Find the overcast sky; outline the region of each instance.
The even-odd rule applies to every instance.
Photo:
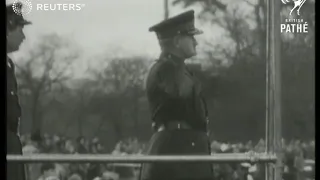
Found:
[[[23,44],[20,51],[13,56],[23,56],[29,49],[33,47],[33,43],[38,40],[41,34],[57,33],[62,35],[66,35],[73,39],[83,50],[84,55],[80,61],[87,61],[88,57],[98,56],[102,54],[111,53],[118,55],[126,55],[124,56],[139,55],[147,56],[151,59],[157,58],[160,52],[157,40],[155,34],[148,32],[149,27],[163,20],[164,16],[163,0],[29,0],[33,4],[33,8],[31,12],[25,16],[26,19],[31,20],[34,24],[25,28],[25,33],[27,38]],[[54,3],[74,3],[85,4],[80,11],[37,11],[35,7],[37,3]],[[212,38],[221,38],[222,30],[209,28],[201,24],[198,20],[195,25],[204,30],[205,34],[201,38],[208,36]],[[201,9],[194,7],[186,9],[179,7],[172,7],[170,4],[170,16],[178,14],[190,9],[194,9],[197,15]],[[88,62],[82,62],[83,69]],[[14,1],[12,0],[7,0],[7,4]],[[221,42],[221,40],[216,41]]]
[[[23,44],[20,51],[13,56],[23,56],[33,45],[38,39],[41,34],[56,33],[70,36],[79,45],[84,49],[83,54],[87,57],[91,57],[103,54],[112,52],[119,55],[143,55],[151,58],[155,58],[160,54],[158,43],[155,34],[147,31],[149,27],[163,20],[164,15],[163,0],[53,0],[28,0],[33,4],[33,8],[31,12],[25,16],[26,19],[31,20],[34,24],[25,28],[25,33],[27,38]],[[86,5],[79,11],[37,11],[35,7],[37,3],[77,3]],[[198,13],[200,9],[194,8],[183,9],[179,7],[170,7],[170,17],[190,9],[194,9]],[[7,0],[7,4],[14,1],[12,0]],[[201,27],[197,21],[197,26]]]
[[[32,26],[26,28],[25,32],[27,39],[24,46],[31,44],[36,40],[39,35],[52,32],[60,34],[67,34],[76,40],[85,50],[86,54],[95,54],[106,50],[108,47],[122,50],[129,54],[137,54],[158,55],[159,49],[155,35],[148,32],[148,28],[154,24],[162,20],[164,16],[163,7],[163,0],[55,0],[54,3],[63,3],[67,2],[84,4],[85,6],[79,11],[37,11],[34,4],[39,3],[52,3],[52,0],[30,0],[33,4],[33,10],[25,17],[33,22]],[[170,7],[170,15],[174,15],[182,12],[188,10],[177,7]],[[197,9],[195,9],[197,14]]]

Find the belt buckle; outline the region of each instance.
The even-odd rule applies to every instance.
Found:
[[[161,125],[157,130],[157,132],[161,132],[161,131],[165,130],[165,126],[163,125]]]
[[[177,126],[178,129],[181,129],[181,123],[178,123]]]

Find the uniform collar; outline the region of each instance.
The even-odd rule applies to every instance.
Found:
[[[166,52],[162,52],[160,56],[160,59],[166,59],[170,61],[174,64],[178,66],[182,66],[186,65],[184,63],[184,59],[181,58],[171,53]]]

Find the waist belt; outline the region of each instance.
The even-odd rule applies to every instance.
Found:
[[[170,121],[172,122],[168,122],[159,126],[157,129],[158,133],[159,131],[168,130],[177,130],[182,129],[180,130],[185,129],[192,129],[191,126],[184,122],[174,121]]]

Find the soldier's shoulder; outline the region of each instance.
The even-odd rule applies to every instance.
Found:
[[[163,60],[163,59],[160,59],[156,60],[151,64],[147,74],[147,78],[145,80],[145,87],[149,86],[153,86],[151,85],[154,84],[160,81],[167,80],[169,80],[172,75],[173,74],[169,72],[173,72],[173,70],[171,70],[172,65],[166,61]]]
[[[171,62],[167,60],[163,59],[159,59],[155,61],[151,67],[150,71],[151,70],[154,73],[160,74],[164,74],[172,72],[174,72],[175,68],[174,64]]]

